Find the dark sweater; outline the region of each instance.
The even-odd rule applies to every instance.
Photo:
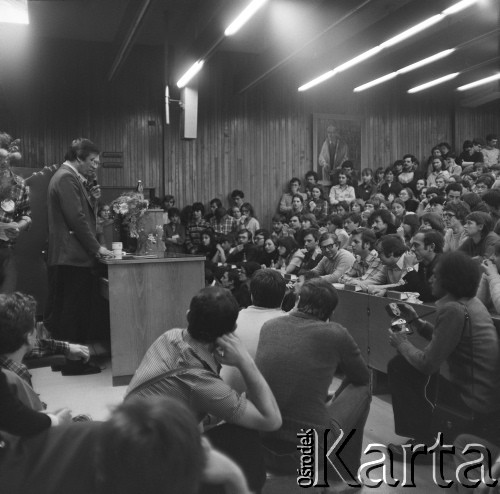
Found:
[[[22,403],[11,391],[7,383],[5,375],[0,370],[0,430],[7,432],[14,435],[27,436],[37,434],[51,426],[51,420],[46,414],[34,411]]]
[[[296,443],[299,428],[321,428],[329,427],[330,421],[326,405],[328,390],[337,368],[341,369],[346,377],[346,382],[365,386],[369,381],[369,371],[353,338],[345,328],[334,322],[324,322],[312,316],[294,310],[288,315],[270,320],[262,326],[255,362],[271,388],[282,414],[283,424],[282,428],[270,436]]]

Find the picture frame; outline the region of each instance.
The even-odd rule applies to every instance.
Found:
[[[320,178],[320,183],[324,186],[328,186],[332,185],[331,176],[335,170],[339,168],[343,162],[349,160],[353,162],[354,168],[359,174],[361,166],[362,119],[360,117],[349,115],[315,113],[313,116],[313,166]],[[327,142],[328,135],[326,130],[332,126],[334,129],[332,143]],[[333,167],[330,161],[330,151],[334,154]]]

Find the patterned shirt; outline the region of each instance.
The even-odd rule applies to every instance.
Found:
[[[379,257],[378,258],[378,253],[374,248],[365,259],[357,259],[354,263],[350,271],[339,280],[344,283],[358,280],[363,281],[369,278],[371,284],[379,284],[386,279],[386,270]]]
[[[156,340],[147,351],[128,388],[126,396],[135,395],[142,397],[165,396],[173,396],[187,404],[200,421],[209,414],[226,421],[234,423],[242,416],[246,409],[247,400],[245,394],[239,394],[222,380],[219,375],[220,367],[212,353],[208,351],[205,345],[193,339],[185,329],[176,328],[167,331]],[[154,379],[164,375],[159,380]]]
[[[236,230],[236,220],[232,217],[226,214],[221,220],[222,221],[218,222],[214,215],[210,220],[210,225],[215,232],[220,234],[224,234],[226,235]]]
[[[69,355],[70,347],[68,342],[50,339],[36,339],[30,351],[26,354],[25,358],[29,359],[34,358],[39,358],[51,355],[60,354],[65,355]]]
[[[193,248],[198,248],[201,244],[201,233],[209,227],[209,223],[202,219],[198,222],[193,221],[188,224],[186,231],[187,235],[186,236],[186,246],[189,251]]]
[[[31,375],[25,365],[3,356],[0,356],[0,367],[9,370],[13,372],[25,381],[32,387]]]
[[[23,216],[30,217],[31,213],[29,199],[29,187],[25,185],[24,179],[16,175],[9,170],[5,171],[11,180],[10,183],[3,191],[0,191],[0,205],[3,204],[3,200],[12,200],[14,203],[14,209],[10,212],[0,206],[0,222],[3,223],[8,223],[20,221],[23,217]],[[11,241],[0,240],[0,245],[8,245],[14,243]]]

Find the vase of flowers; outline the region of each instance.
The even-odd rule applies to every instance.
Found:
[[[143,219],[147,211],[149,203],[140,192],[126,192],[110,203],[116,216],[115,230],[120,231],[120,238],[124,245],[124,250],[129,252],[144,253],[146,241],[148,235],[145,231],[144,223]]]

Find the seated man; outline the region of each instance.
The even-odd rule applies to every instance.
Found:
[[[275,244],[279,238],[295,235],[291,231],[290,233],[285,215],[279,214],[273,216],[272,221],[272,227],[271,238]]]
[[[377,238],[380,238],[385,235],[389,234],[393,234],[397,233],[397,229],[394,223],[394,219],[392,214],[388,210],[382,209],[378,209],[373,212],[370,216],[367,222],[367,226],[372,228]]]
[[[167,331],[154,342],[146,353],[127,390],[126,400],[135,395],[149,399],[154,396],[174,396],[188,405],[198,420],[208,426],[210,415],[227,423],[215,427],[209,431],[209,437],[216,438],[219,447],[231,452],[230,456],[236,457],[246,474],[251,488],[257,490],[261,488],[265,480],[265,473],[260,458],[260,447],[257,434],[250,434],[256,431],[273,431],[281,426],[281,417],[276,401],[268,385],[255,365],[254,361],[239,339],[233,335],[239,308],[237,302],[228,290],[218,287],[208,287],[199,291],[192,299],[187,315],[188,329],[175,328]],[[248,390],[247,396],[238,393],[219,378],[220,364],[237,366]],[[248,441],[245,448],[241,448],[241,441]]]
[[[316,267],[312,271],[317,274],[323,279],[329,283],[337,283],[342,275],[346,273],[353,265],[355,258],[351,253],[344,249],[340,249],[338,240],[335,234],[327,233],[323,233],[319,240],[321,250],[324,256]]]
[[[288,315],[268,321],[262,328],[256,358],[256,363],[275,395],[283,417],[283,427],[276,432],[264,435],[264,443],[272,449],[279,443],[290,445],[289,451],[296,461],[296,469],[299,465],[300,455],[297,450],[297,433],[302,429],[315,428],[321,438],[319,448],[323,450],[323,429],[332,429],[328,439],[328,447],[332,445],[342,429],[346,435],[355,431],[340,455],[349,471],[355,473],[359,467],[364,426],[368,415],[370,403],[369,371],[353,338],[345,328],[330,320],[338,303],[338,295],[334,287],[322,279],[315,278],[307,281],[299,288],[297,308]],[[328,400],[329,388],[338,368],[343,372],[344,380],[332,400]],[[343,476],[345,472],[343,467],[336,464]]]
[[[228,214],[225,208],[221,206],[214,210],[214,215],[210,219],[210,226],[214,231],[215,233],[222,234],[228,234],[236,230],[237,225],[236,221],[233,217]]]
[[[443,219],[446,230],[444,236],[444,243],[443,252],[447,252],[457,250],[467,238],[464,228],[465,217],[470,213],[470,209],[468,205],[461,200],[455,201],[448,200],[444,206],[443,211]]]
[[[253,359],[255,359],[260,333],[263,324],[269,320],[285,315],[285,312],[280,308],[286,291],[286,283],[282,275],[278,271],[271,269],[260,269],[253,276],[250,281],[250,292],[253,305],[243,309],[239,312],[236,324],[236,329],[234,333],[241,341]],[[220,375],[224,381],[228,383],[232,388],[239,392],[246,391],[246,385],[237,367],[224,365],[221,370]]]
[[[432,288],[431,279],[434,274],[435,267],[438,262],[443,251],[444,239],[442,234],[435,230],[426,230],[421,232],[417,232],[411,240],[411,250],[414,254],[418,263],[414,267],[414,269],[408,272],[403,278],[404,284],[393,288],[394,291],[405,292],[414,292],[419,293],[419,299],[424,303],[434,302],[436,299],[432,292]]]
[[[378,243],[377,248],[379,253],[379,257],[385,269],[384,270],[385,277],[380,279],[379,273],[375,272],[367,276],[365,280],[359,284],[363,290],[375,295],[382,296],[386,294],[387,289],[399,286],[404,283],[403,278],[409,271],[413,270],[413,267],[416,263],[415,255],[411,252],[407,252],[404,242],[399,235],[385,235]]]
[[[31,407],[26,406],[12,391],[4,374],[0,368],[0,431],[5,433],[23,437],[35,435],[53,426],[62,425],[71,421],[71,415],[69,410],[65,408],[53,415],[34,411]],[[3,442],[2,432],[0,432],[0,442]]]
[[[300,268],[298,272],[311,270],[317,266],[323,257],[321,250],[319,247],[319,242],[320,234],[318,230],[312,228],[303,231],[302,233],[304,244],[304,249],[299,249],[296,253],[297,260],[300,264],[296,267]]]
[[[70,427],[60,427],[43,432],[31,438],[13,439],[9,447],[3,448],[0,466],[0,483],[3,492],[11,494],[48,494],[68,492],[75,494],[154,494],[165,491],[165,485],[170,494],[198,494],[201,482],[222,484],[229,492],[237,494],[250,494],[241,470],[228,458],[214,450],[206,440],[200,438],[195,419],[186,406],[174,399],[162,400],[132,400],[118,407],[107,422],[89,422]]]
[[[366,228],[360,228],[352,232],[350,242],[353,254],[357,258],[351,269],[339,279],[341,283],[354,284],[358,284],[363,282],[369,277],[372,284],[376,284],[381,283],[386,277],[386,273],[375,246],[377,240],[373,231]]]
[[[250,231],[246,229],[241,229],[237,235],[237,244],[226,257],[226,262],[232,264],[247,261],[252,261],[259,262],[259,250],[256,245],[252,243],[252,235]]]
[[[388,369],[389,386],[391,391],[396,434],[412,438],[407,445],[421,443],[429,445],[434,444],[436,432],[444,432],[444,443],[449,444],[453,438],[445,431],[437,431],[432,428],[433,405],[436,401],[436,390],[439,394],[439,401],[472,417],[461,433],[469,432],[482,436],[486,430],[490,440],[498,444],[500,437],[500,387],[498,377],[500,370],[500,348],[498,335],[490,315],[484,306],[475,296],[479,284],[480,272],[478,264],[460,251],[444,253],[434,271],[432,290],[434,296],[438,299],[435,325],[422,320],[409,304],[400,304],[402,317],[410,322],[410,327],[430,342],[423,349],[417,348],[403,331],[395,332],[389,329],[389,342],[399,353],[389,362]],[[391,450],[397,458],[403,459],[403,445],[391,445]],[[446,378],[438,373],[446,363]]]
[[[26,367],[22,362],[24,357],[35,342],[35,329],[34,322],[36,310],[36,303],[33,297],[16,292],[11,294],[0,294],[0,367],[5,375],[9,384],[16,395],[25,405],[36,411],[43,411],[46,407],[32,387],[31,376]],[[89,420],[89,416],[78,416],[73,419],[79,421]],[[55,342],[64,345],[70,345],[64,342]],[[81,345],[71,345],[79,347]]]

